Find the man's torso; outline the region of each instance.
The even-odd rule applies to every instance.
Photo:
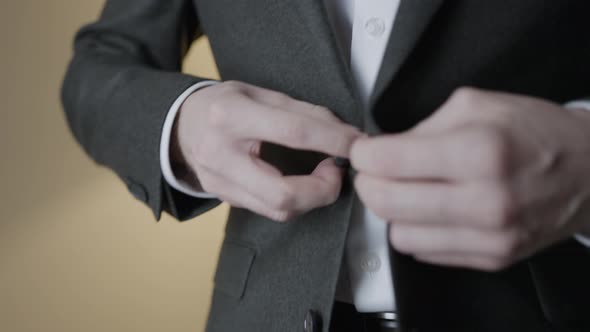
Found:
[[[369,108],[363,109],[349,70],[334,38],[321,1],[308,0],[288,1],[253,0],[246,2],[223,0],[197,0],[196,5],[203,29],[209,38],[222,78],[238,80],[284,92],[294,97],[328,107],[344,120],[372,133],[401,131],[409,128],[432,113],[458,86],[471,85],[483,88],[533,95],[560,102],[576,99],[589,94],[590,29],[586,23],[590,5],[580,1],[544,2],[530,0],[515,2],[499,1],[445,1],[424,25],[424,31],[415,42],[402,41],[402,45],[388,48],[384,61],[387,74],[379,77]],[[331,206],[314,211],[287,224],[277,224],[241,209],[232,209],[216,277],[216,284],[208,327],[208,331],[300,331],[307,310],[314,310],[328,321],[342,259],[354,196],[349,173],[339,201]],[[586,331],[590,328],[586,299],[590,298],[590,252],[572,241],[554,247],[503,272],[488,273],[423,265],[401,255],[394,257],[397,298],[402,320],[421,331],[435,331],[437,326],[455,327],[454,331],[487,331],[484,326],[509,331],[522,327],[529,330]],[[317,155],[266,145],[262,156],[289,174],[308,173],[319,159]],[[401,29],[392,33],[392,38],[406,38],[400,35],[413,26],[420,15],[411,11],[406,1],[399,14]],[[428,1],[416,1],[418,8]]]

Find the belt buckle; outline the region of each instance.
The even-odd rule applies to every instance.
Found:
[[[397,332],[399,327],[396,313],[392,312],[382,312],[378,313],[368,313],[364,314],[365,322],[366,328],[367,326],[367,331],[392,332]]]

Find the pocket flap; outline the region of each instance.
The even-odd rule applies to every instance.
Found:
[[[229,295],[240,299],[243,297],[252,264],[256,255],[255,249],[242,244],[226,241],[222,246],[219,260],[214,280],[215,282],[215,288]]]

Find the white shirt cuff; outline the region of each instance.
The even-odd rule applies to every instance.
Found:
[[[590,248],[590,237],[589,235],[575,234],[574,237],[578,242],[587,247]]]
[[[578,101],[574,101],[570,102],[565,105],[566,108],[575,108],[590,111],[590,101],[584,100],[580,100]],[[574,235],[574,238],[580,243],[590,248],[590,233],[587,233],[583,234],[579,233]]]
[[[190,87],[179,96],[172,105],[166,117],[163,127],[160,143],[160,165],[165,180],[171,187],[185,194],[195,197],[212,199],[217,198],[215,195],[204,192],[192,187],[190,184],[176,177],[172,169],[169,156],[170,140],[174,123],[178,112],[185,101],[191,94],[200,89],[209,86],[220,83],[216,81],[202,81]]]

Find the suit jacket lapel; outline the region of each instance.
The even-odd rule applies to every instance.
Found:
[[[433,17],[442,4],[444,0],[401,0],[400,7],[391,33],[382,64],[369,105],[369,110],[364,110],[365,124],[365,129],[374,133],[375,125],[370,114],[375,103],[388,86],[414,48]],[[338,71],[342,79],[346,81],[347,91],[342,91],[351,97],[351,101],[355,102],[360,111],[355,114],[348,114],[355,123],[360,124],[364,120],[357,120],[359,115],[363,116],[360,110],[362,103],[359,98],[349,69],[344,56],[338,48],[335,37],[329,22],[323,0],[292,0],[291,2],[304,23],[308,28],[314,45],[327,66],[333,66],[334,70]]]
[[[340,51],[337,44],[336,39],[331,27],[323,0],[292,0],[291,3],[295,5],[296,9],[300,15],[303,22],[309,29],[311,36],[320,48],[319,50],[332,61],[326,65],[336,65],[338,69],[348,72],[344,56]]]
[[[311,44],[315,47],[314,51],[318,51],[317,55],[318,61],[322,61],[327,68],[325,69],[337,71],[339,76],[345,83],[347,89],[343,92],[358,111],[353,114],[347,114],[348,120],[361,127],[363,120],[363,116],[361,111],[360,100],[353,81],[351,72],[347,64],[345,54],[342,53],[338,46],[336,38],[329,21],[326,9],[323,0],[292,0],[289,2],[294,5],[296,12],[300,17],[301,21],[307,26],[310,34]]]
[[[369,105],[369,109],[371,110],[380,96],[386,90],[388,86],[416,45],[432,18],[443,2],[443,0],[401,0],[400,6],[398,12],[389,40],[383,60],[382,64]]]

